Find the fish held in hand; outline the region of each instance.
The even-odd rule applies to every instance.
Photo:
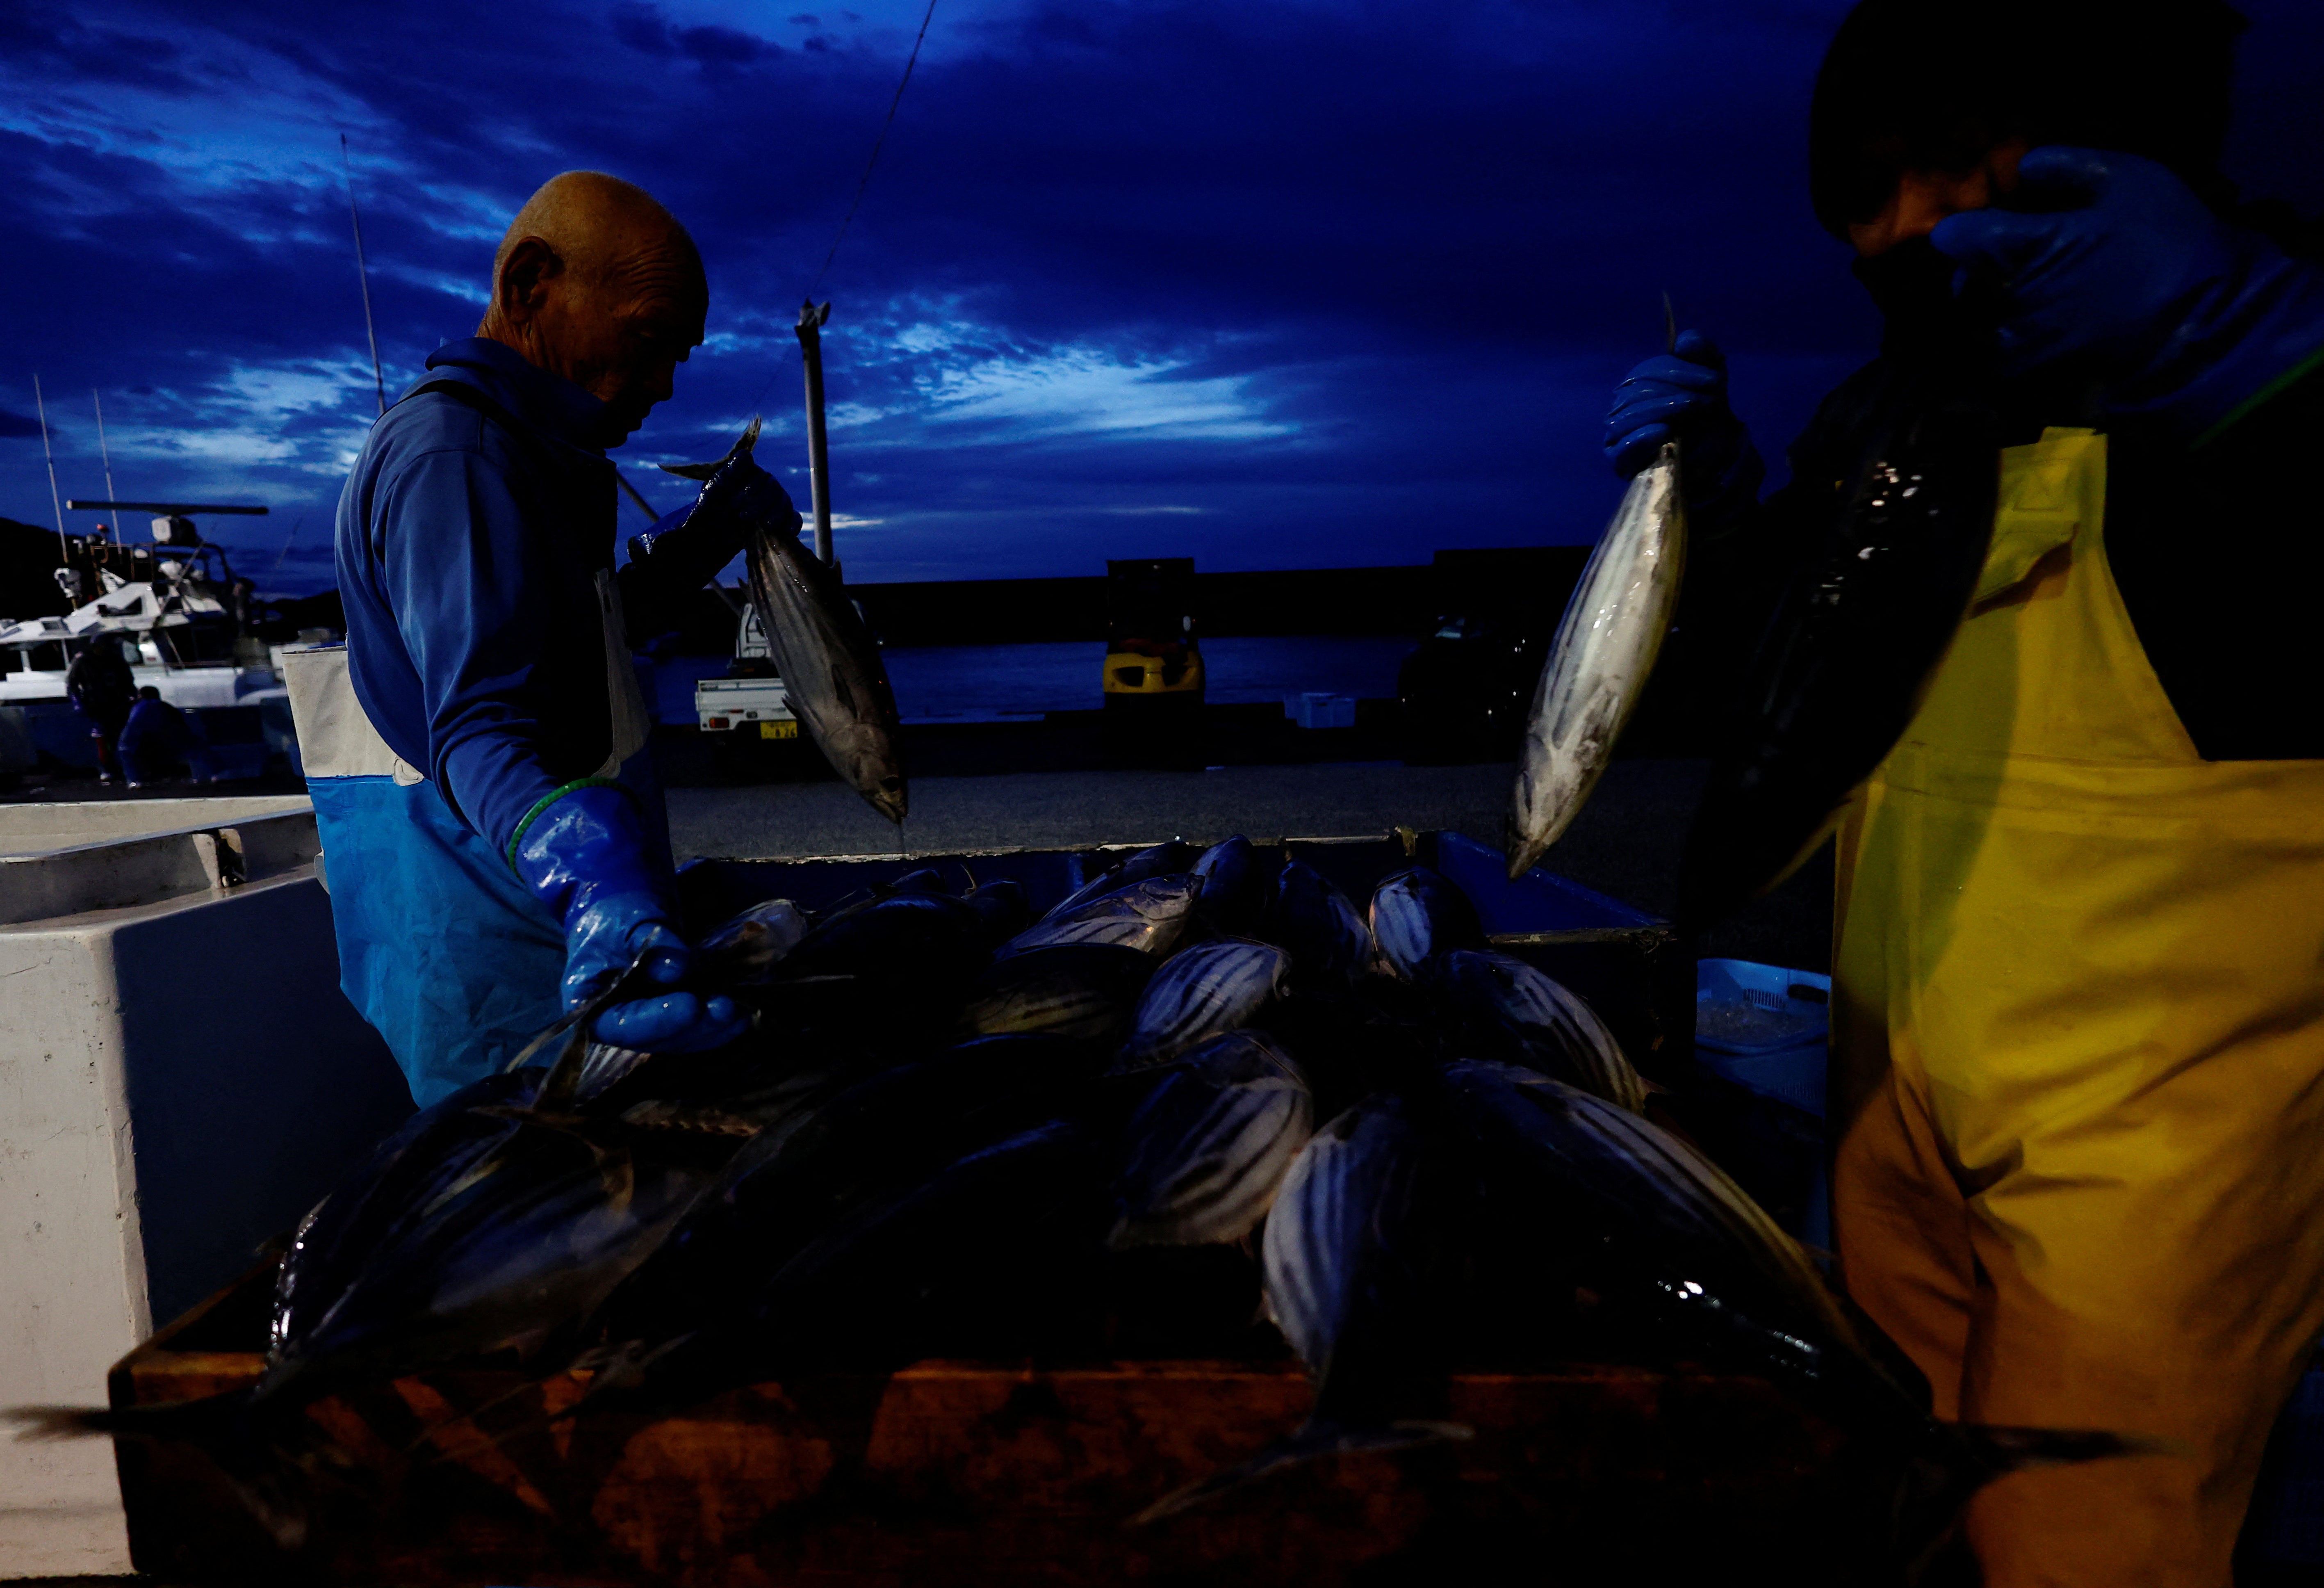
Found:
[[[1227,939],[1187,948],[1163,965],[1141,997],[1121,1060],[1125,1067],[1142,1067],[1164,1063],[1218,1035],[1242,1027],[1281,993],[1291,956],[1277,946],[1239,939]]]
[[[908,785],[899,746],[900,723],[877,642],[846,592],[837,569],[821,561],[798,538],[795,525],[762,522],[749,524],[744,545],[751,596],[783,683],[788,704],[824,756],[851,787],[890,820],[900,823],[908,812]],[[756,420],[730,457],[752,449],[757,432]]]
[[[1397,975],[1407,981],[1422,979],[1432,961],[1441,955],[1461,948],[1482,949],[1487,937],[1474,905],[1459,887],[1433,868],[1416,866],[1387,878],[1375,891],[1370,905],[1370,928],[1384,961]]]
[[[1117,1189],[1118,1221],[1109,1242],[1112,1246],[1189,1245],[1237,1241],[1258,1225],[1271,1205],[1285,1175],[1313,1129],[1313,1095],[1297,1066],[1258,1032],[1235,1031],[1204,1043],[1162,1074],[1127,1127],[1123,1170]]]
[[[1508,819],[1510,878],[1519,878],[1562,836],[1590,797],[1644,690],[1675,610],[1685,556],[1686,528],[1677,447],[1671,443],[1632,480],[1616,513],[1593,551],[1563,616],[1532,702]]]
[[[1443,956],[1435,965],[1431,983],[1473,1042],[1486,1050],[1471,1055],[1519,1064],[1582,1089],[1635,1113],[1643,1113],[1647,1087],[1612,1033],[1588,1003],[1538,969],[1513,957],[1491,951],[1459,949]]]

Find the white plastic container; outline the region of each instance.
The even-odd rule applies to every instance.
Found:
[[[1356,702],[1353,697],[1326,692],[1308,692],[1285,697],[1286,714],[1302,729],[1352,728],[1355,725]]]
[[[305,801],[175,800],[0,808],[0,1405],[104,1405],[107,1369],[149,1332],[246,1269],[262,1242],[286,1231],[356,1155],[410,1113],[409,1094],[383,1043],[341,994],[328,901],[315,878],[316,827]],[[0,1578],[126,1574],[131,1569],[110,1441],[23,1442],[0,1435]]]

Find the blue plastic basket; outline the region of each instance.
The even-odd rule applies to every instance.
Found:
[[[1695,1046],[1738,1056],[1756,1056],[1825,1043],[1831,985],[1829,976],[1738,960],[1707,959],[1698,962]]]

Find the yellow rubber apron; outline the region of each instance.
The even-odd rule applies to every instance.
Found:
[[[1940,1415],[1987,1423],[2108,1427],[2180,1441],[2187,1453],[2015,1474],[1974,1502],[1968,1527],[1991,1588],[2228,1584],[2230,1555],[2271,1422],[2324,1321],[2324,762],[2203,762],[2179,722],[2126,614],[2103,546],[2106,438],[2052,429],[2037,444],[2004,452],[1997,536],[1974,605],[1913,725],[1858,799],[1840,833],[1835,981],[1835,1233],[1847,1288],[1930,1374]],[[2242,525],[2181,525],[2188,556],[2239,556]]]

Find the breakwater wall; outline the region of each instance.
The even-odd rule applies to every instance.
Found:
[[[1422,634],[1447,615],[1540,617],[1554,624],[1587,560],[1590,547],[1439,551],[1431,563],[1403,566],[1240,572],[1195,572],[1193,607],[1202,632],[1213,635]],[[1106,579],[1101,576],[1037,578],[849,584],[876,632],[890,644],[934,645],[1098,641],[1106,634]]]

